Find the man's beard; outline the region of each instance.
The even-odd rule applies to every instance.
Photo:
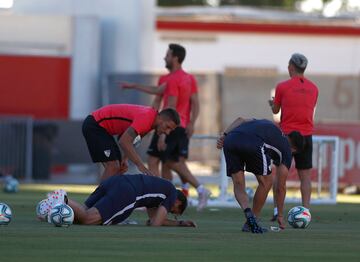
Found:
[[[171,71],[173,67],[172,64],[168,63],[166,63],[165,66],[169,71]]]

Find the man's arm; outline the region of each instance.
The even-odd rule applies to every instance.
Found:
[[[226,135],[235,128],[242,124],[243,123],[249,121],[249,119],[246,119],[239,117],[233,123],[228,126],[225,130],[219,137],[217,141],[217,148],[220,149],[223,147],[224,140]]]
[[[153,208],[149,209],[148,207],[147,211],[149,218],[147,225],[152,226],[171,226],[192,227],[196,227],[196,225],[193,221],[187,220],[188,221],[182,220],[178,220],[180,221],[175,220],[171,220],[167,218],[167,213],[168,213],[165,207],[164,206],[160,206],[157,208]]]
[[[285,224],[283,218],[283,214],[284,204],[286,193],[286,182],[288,174],[288,169],[285,165],[281,164],[277,168],[277,172],[276,174],[277,178],[276,195],[277,193],[276,201],[276,205],[278,209],[278,222],[281,229],[285,229]]]
[[[162,95],[166,87],[166,83],[164,83],[158,86],[142,85],[142,84],[126,82],[122,82],[121,85],[122,88],[133,89],[144,92],[149,94]]]
[[[191,96],[190,100],[191,106],[191,110],[190,121],[186,128],[186,132],[189,139],[193,134],[194,130],[194,126],[196,121],[198,117],[200,112],[200,108],[199,97],[197,93],[195,93]]]
[[[176,110],[177,102],[178,97],[176,96],[169,96],[168,99],[167,107],[165,108],[171,108]]]
[[[162,96],[160,95],[156,95],[153,101],[152,106],[154,109],[159,110],[160,108],[161,103],[162,99]]]
[[[139,171],[145,174],[152,175],[150,171],[144,166],[140,157],[137,153],[133,145],[133,142],[135,138],[138,134],[137,133],[132,127],[129,127],[121,136],[119,140],[119,144],[125,155],[138,167]]]
[[[274,97],[272,97],[272,99],[268,101],[270,106],[273,113],[274,114],[275,114],[279,113],[281,106],[277,104],[274,103]]]

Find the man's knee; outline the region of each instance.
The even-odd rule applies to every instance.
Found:
[[[245,184],[244,173],[240,171],[240,172],[232,174],[232,179],[234,186],[239,187],[239,186],[241,187],[245,187]]]
[[[105,167],[106,171],[114,173],[116,173],[120,171],[120,165],[119,161],[115,160],[117,161],[110,161],[105,163]]]

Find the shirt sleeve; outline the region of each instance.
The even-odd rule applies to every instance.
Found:
[[[198,92],[198,88],[196,79],[193,77],[191,79],[191,94],[199,93]]]
[[[174,204],[176,200],[176,189],[174,188],[169,194],[160,205],[165,207],[168,212],[170,212],[172,207]]]
[[[275,88],[275,93],[274,104],[279,105],[281,105],[282,97],[282,89],[280,85],[277,85],[276,90]]]

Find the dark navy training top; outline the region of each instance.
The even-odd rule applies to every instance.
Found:
[[[256,136],[264,142],[264,146],[266,150],[266,154],[269,155],[275,165],[284,164],[288,169],[290,168],[292,159],[291,148],[287,138],[275,124],[268,120],[264,119],[258,120],[254,119],[243,123],[228,133],[235,133],[239,134],[243,133]]]

